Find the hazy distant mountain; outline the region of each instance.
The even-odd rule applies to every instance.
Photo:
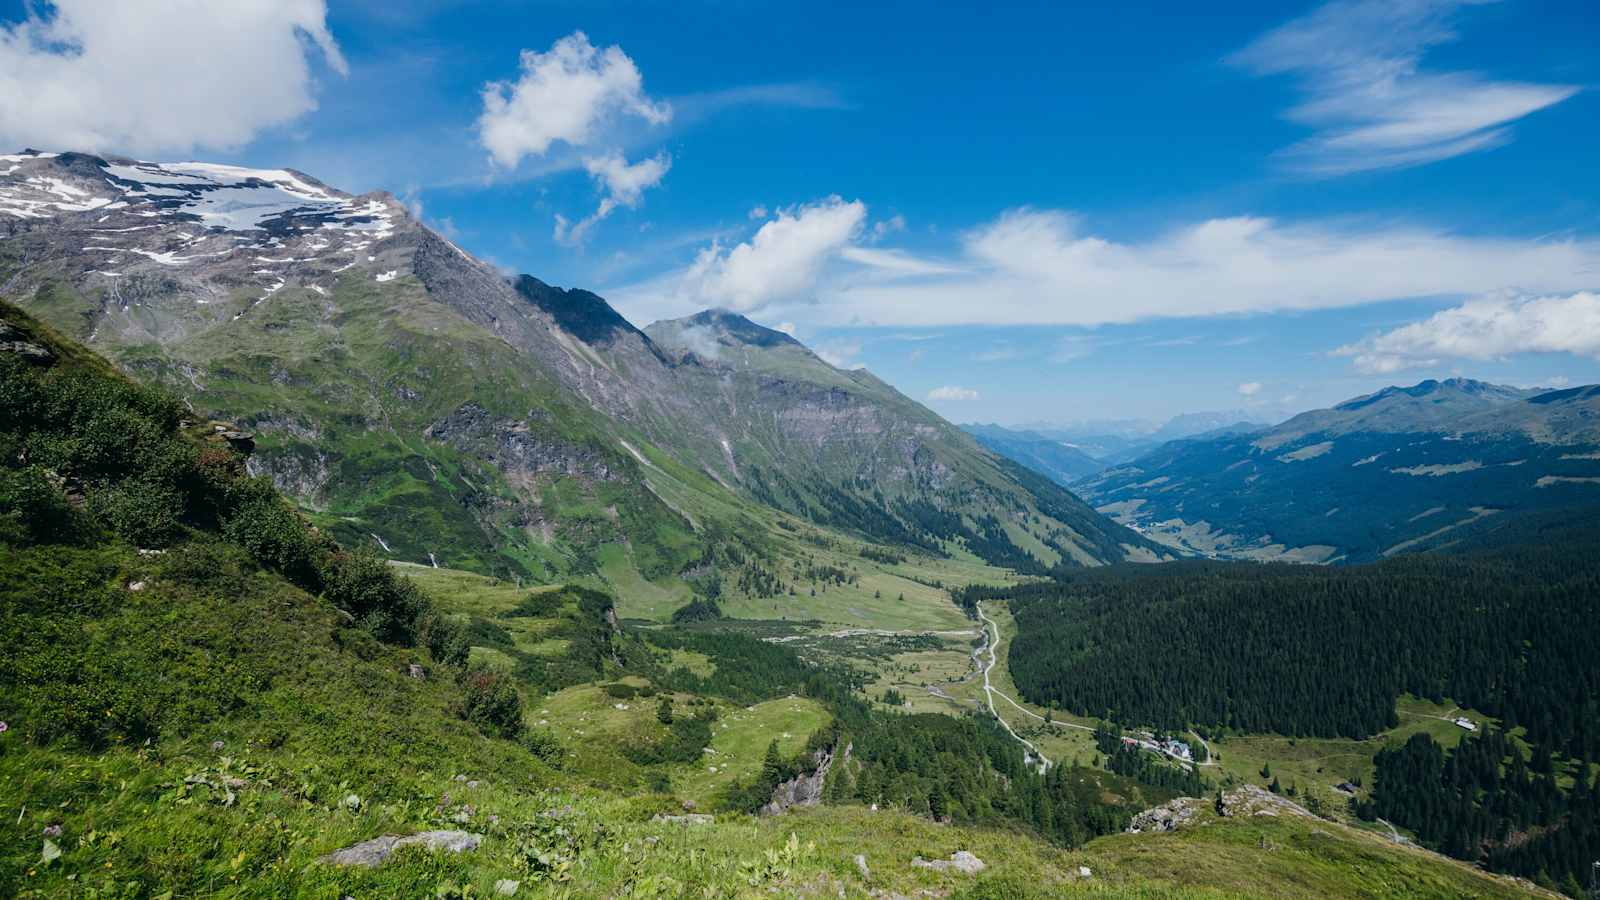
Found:
[[[1265,430],[1188,439],[1169,443],[1132,461],[1082,480],[1076,485],[1100,510],[1175,546],[1220,556],[1313,561],[1359,560],[1443,545],[1505,525],[1522,513],[1600,508],[1600,386],[1542,392],[1459,379],[1390,388],[1325,409],[1306,412]]]
[[[1080,478],[1103,470],[1108,465],[1075,446],[1029,431],[1009,429],[995,424],[970,424],[961,426],[964,430],[975,436],[982,445],[995,452],[1046,476],[1064,486]]]
[[[1270,424],[1259,412],[1243,410],[1224,410],[1180,414],[1163,422],[1141,419],[1107,420],[1086,420],[1064,423],[1037,422],[1018,425],[1013,428],[1068,445],[1103,463],[1116,464],[1129,461],[1167,441],[1209,433],[1246,430]]]

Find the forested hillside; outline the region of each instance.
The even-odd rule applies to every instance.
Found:
[[[1010,664],[1019,688],[1035,702],[1053,702],[1076,713],[1171,727],[1195,724],[1297,735],[1363,737],[1393,725],[1395,698],[1406,692],[1468,705],[1527,728],[1531,739],[1589,759],[1600,756],[1600,572],[1591,562],[1600,547],[1600,532],[1585,528],[1556,541],[1459,556],[1417,555],[1342,570],[1273,564],[1189,562],[1088,573],[1008,590],[968,590],[963,600],[1008,595],[1020,628]]]
[[[1574,892],[1600,845],[1600,809],[1593,781],[1600,744],[1600,529],[1550,518],[1530,521],[1515,544],[1452,555],[1407,556],[1369,565],[1330,569],[1278,564],[1190,562],[1083,573],[1006,590],[975,588],[960,592],[961,603],[1008,597],[1019,629],[1008,663],[1016,684],[1027,700],[1115,722],[1217,733],[1365,739],[1398,726],[1396,700],[1406,693],[1479,711],[1498,720],[1451,751],[1424,733],[1377,753],[1374,790],[1354,806],[1356,814],[1412,828],[1426,846]]]

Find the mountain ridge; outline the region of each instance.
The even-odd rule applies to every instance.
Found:
[[[917,545],[927,552],[968,554],[1033,570],[1159,555],[1153,544],[1099,516],[1068,493],[1021,478],[948,423],[869,374],[836,370],[790,336],[715,310],[640,331],[592,291],[556,288],[529,275],[512,281],[425,226],[386,192],[351,196],[299,172],[193,163],[158,163],[83,154],[7,156],[0,173],[0,292],[110,355],[119,364],[259,433],[260,447],[252,463],[347,540],[373,542],[404,559],[544,578],[593,569],[603,547],[620,547],[646,579],[670,578],[747,528],[721,528],[713,538],[702,520],[715,507],[724,517],[750,501],[874,540]],[[681,341],[687,328],[711,334],[716,352],[696,353]]]
[[[1099,509],[1178,547],[1216,556],[1320,562],[1374,559],[1400,552],[1443,547],[1510,524],[1528,512],[1578,514],[1599,504],[1600,388],[1584,387],[1558,391],[1517,388],[1460,378],[1386,388],[1324,409],[1304,412],[1264,431],[1174,442],[1075,484]]]

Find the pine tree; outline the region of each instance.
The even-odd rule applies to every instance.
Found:
[[[775,786],[783,780],[787,767],[779,749],[778,741],[774,739],[769,744],[763,762],[761,776],[762,782],[770,788]]]
[[[658,705],[656,716],[659,722],[666,725],[671,725],[674,720],[673,704],[670,696],[663,695]]]

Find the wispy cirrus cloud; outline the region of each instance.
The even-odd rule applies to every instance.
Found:
[[[1335,349],[1335,356],[1349,357],[1357,369],[1366,374],[1382,374],[1438,364],[1442,358],[1487,360],[1524,352],[1545,353],[1570,353],[1600,359],[1600,295],[1585,291],[1563,296],[1479,298],[1439,312],[1430,317]]]
[[[952,385],[948,385],[932,389],[927,396],[930,401],[970,401],[980,399],[980,392],[974,389]]]
[[[924,327],[963,324],[1092,326],[1155,319],[1334,308],[1402,298],[1479,294],[1506,289],[1545,293],[1588,288],[1600,269],[1600,240],[1571,238],[1553,241],[1465,236],[1413,225],[1313,220],[1293,224],[1259,217],[1211,218],[1136,242],[1113,241],[1087,230],[1080,218],[1062,211],[1018,209],[965,233],[957,259],[947,274],[888,277],[881,271],[859,274],[843,272],[826,282],[813,316],[833,324],[875,324]]]
[[[1429,49],[1457,39],[1454,23],[1461,8],[1483,4],[1486,0],[1342,0],[1328,3],[1265,34],[1229,58],[1228,62],[1259,75],[1289,75],[1298,78],[1306,98],[1287,112],[1288,118],[1317,130],[1312,136],[1282,151],[1281,158],[1290,169],[1314,176],[1334,176],[1362,171],[1424,164],[1498,146],[1510,140],[1512,122],[1571,97],[1579,90],[1575,86],[1499,80],[1472,71],[1428,71],[1422,64]]]

